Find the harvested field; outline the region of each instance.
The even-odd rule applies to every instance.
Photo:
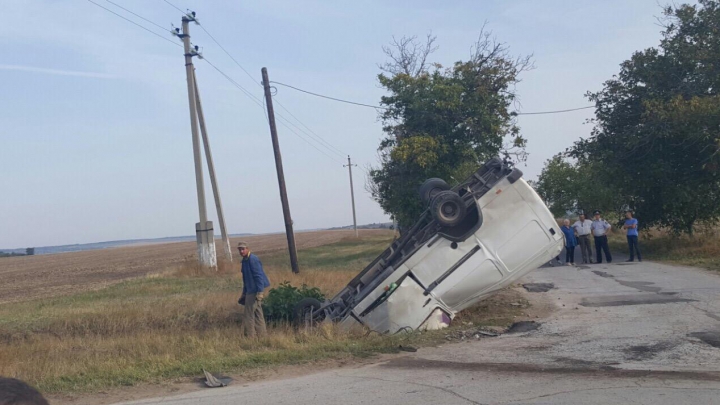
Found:
[[[4,258],[0,259],[0,303],[14,302],[37,298],[65,295],[102,288],[128,279],[161,272],[172,266],[176,266],[195,257],[195,242],[177,242],[175,243],[142,245],[90,251],[43,255]],[[299,249],[319,246],[336,242],[353,235],[353,231],[326,231],[304,232],[296,234],[296,244]],[[255,253],[264,253],[286,249],[286,239],[284,234],[273,234],[230,239],[233,246],[241,239],[248,242]],[[361,230],[361,236],[390,234],[389,230]]]

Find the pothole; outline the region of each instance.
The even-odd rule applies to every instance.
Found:
[[[534,292],[532,293],[541,292],[546,292],[554,288],[555,288],[554,283],[527,283],[522,285],[528,292]]]
[[[519,333],[528,332],[536,330],[542,325],[534,321],[520,321],[511,325],[509,329],[507,330],[506,334]]]
[[[720,348],[720,332],[714,331],[708,331],[704,332],[696,332],[688,334],[687,336],[697,338],[706,343],[716,348]]]

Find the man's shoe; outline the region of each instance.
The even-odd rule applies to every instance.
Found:
[[[629,259],[627,260],[625,261],[627,262],[632,262],[635,260]]]

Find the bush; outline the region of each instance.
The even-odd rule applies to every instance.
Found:
[[[267,321],[280,322],[284,321],[289,322],[293,320],[294,314],[294,306],[304,298],[315,298],[322,302],[326,299],[318,287],[314,287],[310,288],[304,284],[299,288],[291,285],[289,281],[285,281],[277,287],[270,290],[262,305],[264,314]]]

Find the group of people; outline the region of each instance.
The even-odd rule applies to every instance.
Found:
[[[564,235],[566,252],[566,264],[570,266],[574,265],[575,247],[580,246],[583,264],[596,263],[602,263],[603,252],[607,263],[612,263],[612,256],[609,248],[608,239],[608,233],[612,227],[606,220],[602,218],[600,210],[595,210],[593,213],[594,220],[587,219],[584,213],[581,213],[578,220],[570,226],[570,219],[565,219],[561,228]],[[638,223],[637,219],[633,217],[633,212],[629,209],[625,214],[626,218],[622,227],[626,232],[629,250],[629,257],[628,262],[634,262],[636,252],[638,261],[642,261],[641,255],[638,244]],[[596,253],[594,263],[592,254],[591,235],[593,239]]]

